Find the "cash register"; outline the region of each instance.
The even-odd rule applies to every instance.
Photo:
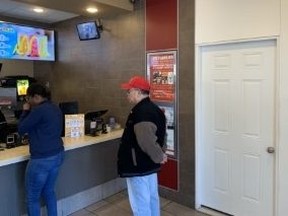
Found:
[[[88,135],[94,136],[98,135],[102,133],[107,133],[106,126],[106,125],[102,117],[103,115],[107,113],[108,110],[98,110],[100,111],[89,112],[85,114],[85,134]]]
[[[26,144],[28,144],[28,137],[26,136],[20,137],[17,132],[17,124],[15,124],[7,123],[5,116],[1,110],[0,111],[0,138],[1,148],[5,147],[6,148],[11,148]]]

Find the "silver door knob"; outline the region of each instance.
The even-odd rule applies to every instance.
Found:
[[[275,152],[275,148],[273,147],[268,147],[267,150],[268,153],[274,153]]]

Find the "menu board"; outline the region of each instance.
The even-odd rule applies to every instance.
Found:
[[[149,77],[151,88],[151,92],[150,96],[152,100],[156,101],[165,102],[174,102],[175,96],[175,86],[176,64],[176,56],[174,52],[163,52],[159,53],[152,53],[148,54],[147,64],[147,72]]]
[[[0,21],[0,58],[11,59],[37,60],[51,61],[55,61],[55,44],[54,31],[45,29],[19,25]]]
[[[18,96],[23,96],[24,94],[24,97],[27,93],[27,90],[29,86],[29,80],[17,80],[17,92]]]
[[[84,136],[85,130],[85,123],[84,114],[69,114],[65,115],[65,137],[77,137]]]

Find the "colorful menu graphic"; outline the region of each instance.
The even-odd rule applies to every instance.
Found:
[[[176,56],[176,51],[162,51],[164,52],[147,53],[147,76],[149,79],[151,88],[150,93],[150,98],[161,108],[165,115],[166,119],[166,143],[167,145],[166,154],[170,156],[175,158],[177,155],[177,150],[175,138],[176,136],[175,132],[176,128],[175,123],[175,108],[176,74],[176,65],[177,61]]]
[[[25,96],[27,94],[27,90],[29,86],[29,80],[17,80],[17,92],[18,96]]]
[[[160,53],[150,53],[147,60],[148,62],[147,71],[150,78],[151,92],[150,96],[152,100],[162,102],[174,102],[175,94],[175,88],[176,60],[176,56],[174,52],[164,52]]]
[[[55,52],[54,31],[31,27],[18,25],[10,23],[2,22],[0,20],[0,58],[13,59],[39,60],[51,61],[55,61]]]

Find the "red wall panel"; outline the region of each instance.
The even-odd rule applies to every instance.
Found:
[[[146,51],[154,50],[169,49],[177,49],[177,0],[146,0]]]
[[[177,23],[178,15],[177,17],[178,5],[177,0],[146,0],[146,17],[145,21],[146,25],[146,52],[160,51],[171,50],[178,50],[177,43]],[[159,185],[168,188],[175,190],[178,190],[178,162],[177,158],[175,159],[169,158],[167,163],[163,165],[161,171],[158,175]]]
[[[178,190],[178,161],[177,161],[173,159],[168,159],[168,161],[166,164],[162,165],[161,171],[158,174],[158,180],[160,185],[174,190]]]

